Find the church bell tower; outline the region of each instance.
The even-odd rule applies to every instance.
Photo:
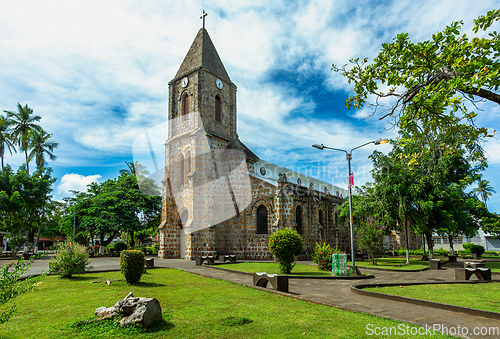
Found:
[[[214,253],[215,238],[212,226],[225,219],[218,211],[234,211],[234,196],[229,195],[224,199],[220,199],[220,187],[225,187],[227,181],[220,160],[225,150],[239,144],[237,132],[236,99],[236,86],[231,80],[205,28],[201,28],[196,36],[175,77],[169,83],[168,138],[165,144],[165,177],[163,181],[162,220],[160,227],[160,248],[159,257],[164,258],[179,258],[192,259],[197,255]],[[228,200],[227,206],[220,203]]]
[[[231,80],[216,50],[206,29],[201,27],[173,80],[169,82],[169,120],[184,116],[196,112],[200,114],[207,135],[229,142],[237,138],[236,95],[236,86]],[[177,131],[169,129],[169,139],[175,137]]]

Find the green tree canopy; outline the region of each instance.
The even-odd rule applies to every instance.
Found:
[[[484,204],[478,200],[474,194],[465,192],[468,186],[474,182],[479,177],[479,173],[486,165],[479,155],[467,151],[457,136],[450,131],[443,130],[429,138],[426,144],[407,142],[413,138],[402,131],[402,138],[394,142],[394,146],[388,156],[376,151],[371,157],[374,164],[373,176],[374,182],[371,199],[378,214],[388,227],[399,229],[408,223],[410,227],[415,233],[425,235],[430,248],[430,254],[432,258],[432,233],[445,234],[452,236],[463,235],[473,236],[480,225],[480,221],[485,212]]]
[[[46,202],[50,197],[52,189],[52,184],[56,179],[51,177],[51,169],[42,169],[38,170],[31,175],[28,174],[26,169],[23,165],[18,171],[14,173],[10,166],[6,165],[0,172],[0,218],[1,222],[0,227],[10,233],[12,237],[19,236],[24,236],[28,230],[31,237],[34,231],[42,221],[42,211]]]
[[[340,68],[333,65],[333,70],[342,73],[354,87],[354,95],[346,100],[346,107],[357,109],[364,106],[373,99],[375,108],[373,115],[382,110],[380,120],[391,116],[395,125],[404,129],[409,124],[418,126],[419,131],[424,134],[441,126],[452,126],[455,133],[460,135],[465,142],[474,143],[480,138],[490,135],[486,128],[474,125],[475,112],[469,109],[478,105],[481,100],[500,104],[500,96],[498,89],[500,82],[500,35],[491,28],[500,20],[500,10],[493,10],[475,20],[473,30],[477,35],[471,38],[460,32],[463,22],[454,22],[442,31],[432,35],[431,39],[419,42],[412,42],[407,33],[398,34],[392,42],[383,44],[379,53],[371,63],[367,58],[350,60],[351,66],[346,65]]]
[[[104,246],[111,242],[120,232],[129,232],[133,239],[135,233],[146,229],[157,228],[161,211],[161,198],[159,194],[149,195],[140,191],[136,176],[129,172],[124,172],[117,178],[108,180],[102,183],[90,183],[87,193],[76,195],[76,211],[78,230],[90,236],[97,236]],[[70,206],[63,221],[63,227],[69,235],[72,230],[74,207]],[[155,185],[153,181],[149,186],[153,189]]]

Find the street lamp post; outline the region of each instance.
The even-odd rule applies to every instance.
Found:
[[[352,187],[351,183],[352,173],[351,168],[352,152],[357,149],[372,143],[376,145],[387,143],[389,139],[380,139],[371,141],[351,149],[349,153],[347,150],[334,148],[325,146],[322,144],[315,144],[311,146],[320,150],[328,149],[345,152],[346,154],[346,159],[348,163],[348,170],[349,174],[348,179],[349,207],[350,221],[350,230],[351,250],[351,254],[352,266],[355,270],[354,240],[353,221],[352,194]]]

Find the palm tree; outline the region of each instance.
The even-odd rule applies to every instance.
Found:
[[[135,175],[137,177],[145,177],[150,174],[149,172],[144,165],[141,164],[137,161],[133,162],[129,162],[125,161],[127,168],[125,169],[120,170],[120,174],[126,173]]]
[[[53,150],[58,146],[58,143],[49,140],[53,135],[47,133],[43,130],[38,131],[36,130],[31,130],[29,134],[29,147],[32,149],[27,158],[27,162],[30,162],[34,158],[38,169],[43,168],[46,162],[45,159],[45,155],[49,156],[50,160],[55,160],[56,156],[53,154]]]
[[[12,132],[11,132],[14,142],[17,143],[21,150],[24,151],[26,160],[27,171],[29,174],[28,148],[30,143],[29,140],[30,133],[29,132],[33,130],[40,131],[42,130],[41,126],[36,123],[40,121],[41,117],[37,115],[33,115],[33,111],[27,104],[23,107],[19,102],[16,108],[18,108],[18,112],[3,111],[7,113],[7,117],[12,127]]]
[[[486,202],[492,194],[496,192],[491,185],[490,185],[488,180],[479,180],[478,183],[478,187],[473,189],[473,193],[474,192],[481,197],[485,204],[486,206]]]
[[[10,124],[7,118],[3,116],[0,116],[0,150],[1,164],[2,170],[4,167],[4,162],[5,150],[8,150],[12,155],[12,150],[16,151],[13,143],[12,136],[10,133]]]

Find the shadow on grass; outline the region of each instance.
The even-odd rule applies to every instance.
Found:
[[[71,281],[79,281],[98,280],[102,280],[103,282],[107,279],[103,279],[95,275],[86,275],[88,274],[82,275],[77,275],[67,278],[69,277],[64,278],[57,274],[53,274],[56,276],[58,276],[59,279]]]
[[[118,335],[121,337],[129,336],[134,337],[139,334],[161,332],[170,330],[176,326],[172,323],[164,319],[169,317],[169,315],[164,313],[162,320],[151,327],[146,329],[139,326],[130,325],[128,326],[120,326],[118,318],[99,320],[95,318],[81,321],[77,321],[69,324],[68,329],[72,331],[85,334],[88,337],[106,337],[108,334],[110,338]]]
[[[144,287],[162,287],[167,286],[164,284],[148,282],[140,282],[136,284],[133,284],[133,286]]]

